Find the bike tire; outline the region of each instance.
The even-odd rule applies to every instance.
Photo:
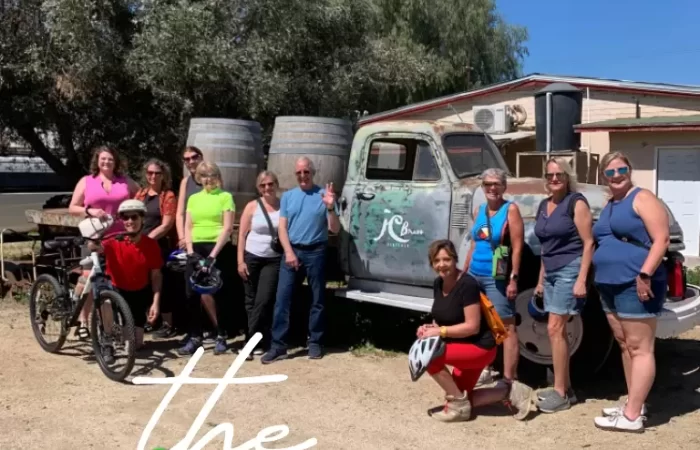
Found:
[[[38,276],[32,285],[30,293],[29,313],[31,322],[31,327],[34,334],[35,338],[43,350],[50,353],[55,353],[59,352],[65,342],[69,331],[66,320],[61,320],[61,331],[57,340],[55,343],[47,343],[36,321],[37,306],[36,302],[39,286],[44,283],[49,283],[56,294],[54,300],[58,299],[63,295],[65,295],[64,290],[57,278],[49,274],[43,274]]]
[[[118,292],[107,290],[100,293],[100,304],[108,300],[114,305],[123,318],[122,333],[123,339],[128,342],[126,361],[122,370],[115,371],[110,368],[109,364],[105,361],[99,341],[97,310],[96,303],[98,302],[93,303],[91,322],[91,335],[93,350],[99,366],[104,374],[112,381],[120,382],[124,380],[131,372],[135,363],[135,330],[133,317],[130,309],[126,301]]]

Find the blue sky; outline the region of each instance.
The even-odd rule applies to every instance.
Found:
[[[529,34],[528,48],[531,55],[525,59],[523,70],[525,74],[536,72],[559,75],[586,76],[637,81],[700,85],[700,0],[589,0],[584,2],[569,0],[496,0],[499,11],[509,23],[527,26]]]

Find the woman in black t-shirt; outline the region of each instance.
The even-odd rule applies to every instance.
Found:
[[[494,361],[496,354],[496,344],[492,332],[482,314],[480,300],[481,293],[478,282],[471,276],[460,271],[457,267],[458,256],[454,244],[448,240],[441,240],[433,243],[429,250],[429,261],[438,275],[434,283],[434,302],[432,308],[433,323],[422,325],[417,331],[418,338],[440,336],[446,344],[446,349],[443,355],[433,360],[427,371],[446,392],[446,405],[442,410],[431,414],[435,419],[447,422],[469,420],[472,407],[482,406],[502,401],[510,403],[516,410],[514,417],[519,420],[525,419],[533,407],[534,394],[531,388],[517,381],[509,382],[503,379],[494,387],[475,390],[475,386],[483,369]],[[454,367],[452,373],[447,369],[447,365]]]

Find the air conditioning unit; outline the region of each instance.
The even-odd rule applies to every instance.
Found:
[[[491,134],[504,134],[510,132],[512,128],[512,122],[507,110],[507,106],[502,105],[500,106],[477,106],[473,107],[473,118],[475,125],[485,132]]]

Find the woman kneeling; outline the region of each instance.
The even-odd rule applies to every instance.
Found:
[[[433,242],[429,250],[430,263],[438,275],[434,282],[434,300],[432,309],[433,323],[422,325],[417,332],[418,339],[439,335],[446,344],[444,353],[430,363],[427,371],[446,393],[447,402],[443,410],[430,414],[438,420],[448,422],[470,420],[472,408],[502,401],[509,403],[515,410],[514,418],[524,421],[533,407],[533,389],[517,381],[500,380],[494,387],[474,389],[482,370],[494,361],[496,354],[496,343],[492,332],[482,314],[480,300],[481,292],[477,281],[471,276],[457,269],[457,253],[454,245],[449,239]],[[447,369],[447,365],[454,367],[452,373]]]

